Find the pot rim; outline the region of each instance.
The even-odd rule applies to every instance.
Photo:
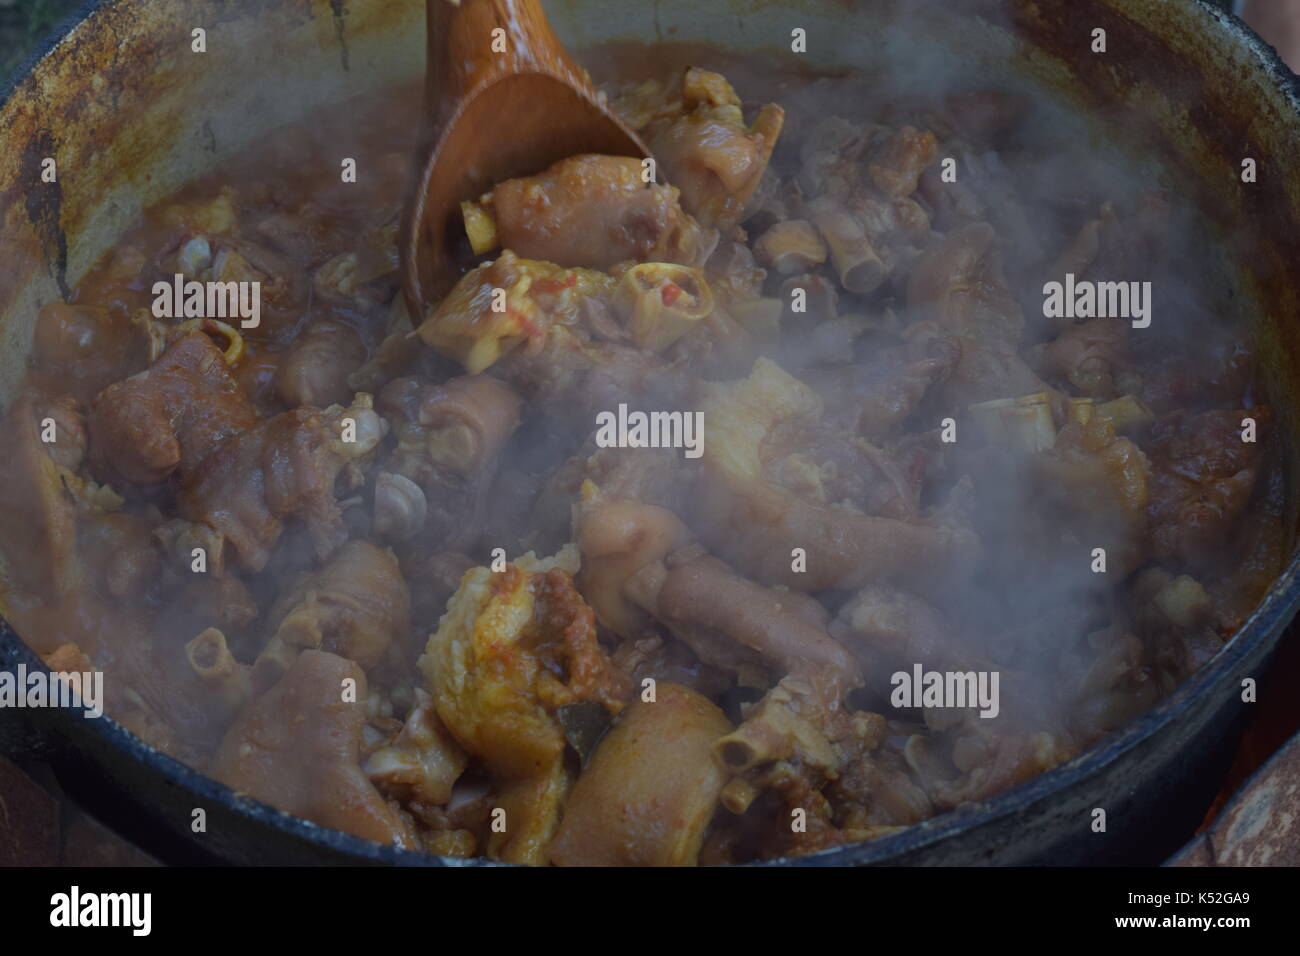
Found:
[[[91,17],[99,8],[111,6],[116,0],[84,0],[77,8],[48,32],[44,38],[36,43],[30,53],[5,77],[0,77],[0,111],[4,108],[26,78],[32,74],[39,63],[58,46],[81,24]]]
[[[1243,624],[1214,657],[1147,712],[1106,737],[1080,755],[980,803],[943,813],[890,835],[807,854],[737,865],[746,866],[855,866],[885,863],[992,823],[1027,812],[1077,780],[1091,778],[1180,718],[1203,694],[1261,646],[1283,631],[1300,609],[1300,547]],[[197,799],[215,802],[249,820],[276,828],[283,833],[348,856],[358,863],[453,867],[512,866],[480,858],[461,859],[396,848],[313,823],[239,793],[190,766],[153,748],[106,714],[92,721],[91,734],[127,759],[136,760]],[[1207,31],[1220,31],[1222,40],[1243,45],[1259,62],[1270,88],[1275,89],[1295,117],[1300,118],[1300,78],[1285,65],[1277,52],[1240,19],[1223,9],[1222,0],[1185,0],[1204,19]],[[41,61],[99,9],[113,5],[117,0],[88,0],[53,30],[0,85],[0,111]],[[12,644],[11,661],[25,663],[28,670],[49,670],[4,617],[0,615],[0,649]]]

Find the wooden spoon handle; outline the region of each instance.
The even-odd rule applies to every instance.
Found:
[[[426,105],[434,118],[441,121],[464,100],[504,77],[521,73],[548,74],[595,97],[595,91],[588,74],[569,57],[552,30],[539,0],[426,0],[427,41]]]

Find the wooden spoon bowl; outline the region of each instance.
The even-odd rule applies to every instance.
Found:
[[[535,173],[564,158],[580,153],[649,156],[643,142],[606,106],[586,73],[570,58],[553,33],[538,0],[427,0],[427,60],[424,113],[426,120],[419,155],[419,169],[406,209],[401,235],[403,290],[412,321],[417,326],[459,277],[451,255],[458,233],[463,232],[458,203],[476,198],[501,180]]]

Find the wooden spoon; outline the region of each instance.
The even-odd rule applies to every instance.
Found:
[[[427,57],[424,113],[426,124],[421,145],[421,167],[407,205],[400,239],[404,293],[412,321],[416,327],[458,278],[450,253],[458,233],[463,231],[458,203],[476,198],[501,180],[539,172],[558,160],[580,153],[649,156],[643,142],[603,104],[588,75],[568,56],[549,26],[539,0],[427,0]]]

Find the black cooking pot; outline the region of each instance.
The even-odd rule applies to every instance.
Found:
[[[0,231],[8,271],[0,280],[0,391],[11,397],[24,367],[37,307],[65,292],[145,207],[274,128],[314,108],[418,74],[422,67],[422,4],[376,0],[306,4],[120,0],[88,5],[17,78],[0,100]],[[927,42],[943,45],[974,78],[1011,71],[1086,115],[1104,108],[1113,130],[1142,130],[1230,247],[1243,321],[1252,325],[1285,446],[1288,529],[1295,530],[1300,394],[1299,302],[1289,271],[1300,258],[1300,185],[1285,178],[1300,145],[1300,105],[1295,78],[1245,25],[1203,0],[1070,0],[1002,3],[971,0],[943,5],[927,26]],[[881,839],[788,861],[791,865],[1156,863],[1187,839],[1222,778],[1245,716],[1241,681],[1260,677],[1300,602],[1299,561],[1291,560],[1260,605],[1216,658],[1151,711],[1076,759],[987,802],[971,805]],[[108,717],[90,720],[68,710],[0,710],[0,749],[18,757],[47,761],[68,793],[115,829],[163,860],[174,862],[478,864],[399,851],[306,822],[246,798],[147,746]],[[547,7],[558,34],[573,47],[619,38],[700,40],[748,50],[785,43],[792,22],[805,27],[818,45],[818,67],[851,68],[872,56],[872,43],[898,26],[895,3],[812,0],[787,9],[763,0],[716,1],[702,8],[689,0],[599,3],[553,0]],[[12,630],[0,622],[0,669],[43,666]],[[67,172],[57,190],[36,191],[40,159],[53,154]],[[1260,163],[1260,182],[1248,191],[1235,184],[1244,149]],[[1103,59],[1083,52],[1095,27],[1106,29],[1111,54]],[[207,28],[208,59],[195,58],[187,40],[197,24]],[[207,813],[204,833],[190,829],[197,807]],[[1106,810],[1106,832],[1093,831],[1096,808]]]

